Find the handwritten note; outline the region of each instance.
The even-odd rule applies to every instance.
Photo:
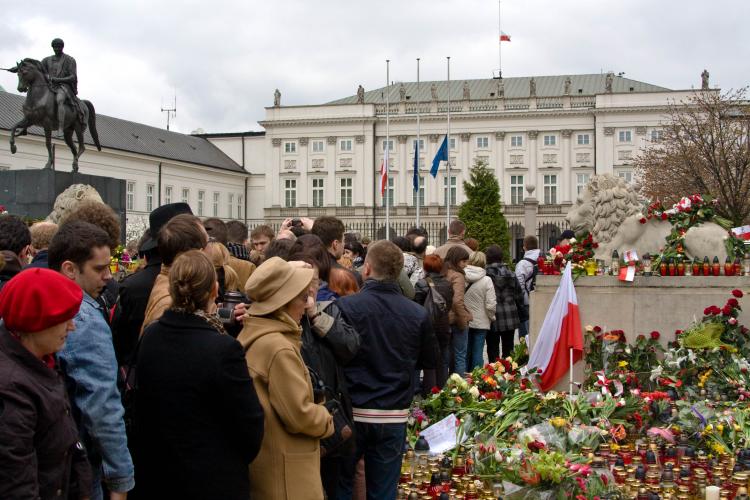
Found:
[[[455,414],[451,414],[440,421],[428,427],[421,432],[421,436],[423,436],[430,446],[430,454],[436,454],[443,453],[456,447],[458,443],[457,441],[459,428],[457,419]],[[461,441],[462,443],[468,436],[463,435]]]

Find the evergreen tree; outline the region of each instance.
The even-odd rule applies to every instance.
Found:
[[[464,181],[463,185],[466,201],[460,206],[458,214],[460,219],[466,226],[466,237],[478,239],[480,250],[484,251],[488,245],[496,244],[500,246],[509,261],[510,251],[510,236],[507,222],[502,212],[498,180],[484,161],[477,160],[471,169],[469,181]]]

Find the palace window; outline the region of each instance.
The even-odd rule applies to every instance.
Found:
[[[232,217],[234,201],[234,194],[229,192],[228,197],[227,214],[227,218],[231,218]]]
[[[243,218],[242,214],[243,202],[243,195],[238,195],[237,198],[237,219],[241,219]]]
[[[352,144],[352,140],[350,139],[341,139],[339,143],[341,152],[351,152],[353,147]]]
[[[447,176],[443,178],[443,201],[444,205],[447,205],[448,193],[450,193],[450,204],[454,206],[457,202],[457,176],[450,176],[450,186],[449,188],[448,178]]]
[[[172,193],[173,189],[172,186],[166,186],[165,189],[165,199],[163,203],[168,204],[172,203]]]
[[[297,183],[296,179],[285,179],[284,186],[285,207],[290,208],[295,208],[297,205]]]
[[[515,136],[511,136],[511,147],[522,147],[523,145],[523,137],[519,135],[513,135]]]
[[[657,129],[651,130],[650,137],[651,142],[655,142],[653,143],[660,142],[663,138],[663,130]]]
[[[577,184],[576,182],[577,190],[577,194],[580,195],[583,191],[589,182],[590,178],[590,173],[577,173],[576,176]]]
[[[385,151],[387,150],[392,152],[394,149],[394,141],[391,139],[387,140],[383,140],[382,143],[382,150]]]
[[[190,192],[189,188],[183,188],[182,191],[182,197],[181,199],[182,203],[190,204]]]
[[[633,174],[632,171],[619,171],[617,176],[623,179],[628,183],[632,183],[633,178]]]
[[[312,152],[315,153],[323,153],[325,150],[325,141],[321,140],[313,140],[312,143]]]
[[[198,194],[198,204],[197,206],[198,216],[203,216],[204,214],[205,191],[199,189]]]
[[[589,145],[590,143],[590,135],[588,134],[578,134],[577,137],[577,144],[580,145]]]
[[[424,139],[419,138],[419,150],[422,151],[424,150]],[[411,147],[412,152],[416,149],[416,145],[417,141],[415,138],[412,142],[412,149]]]
[[[545,204],[557,204],[557,175],[543,175],[544,201]]]
[[[324,207],[324,178],[312,178],[312,201],[313,207]]]
[[[425,202],[425,176],[419,176],[419,186],[418,191],[414,191],[413,186],[412,187],[412,191],[413,195],[412,203],[415,207],[417,204],[418,201],[420,206],[424,206]]]
[[[214,192],[213,195],[212,212],[212,216],[214,217],[218,217],[218,211],[220,200],[220,193],[218,192]]]
[[[353,181],[351,177],[345,178],[340,178],[340,206],[344,207],[348,207],[352,206],[353,202]]]
[[[285,142],[284,145],[284,152],[287,154],[293,154],[297,152],[297,143],[295,142]]]
[[[150,212],[153,210],[154,206],[153,207],[155,184],[149,183],[146,187],[146,211]]]
[[[383,198],[382,203],[385,208],[386,204],[386,199],[388,206],[393,207],[395,203],[394,177],[389,176],[386,189]]]
[[[488,149],[489,145],[489,141],[488,137],[483,136],[481,137],[477,137],[476,140],[476,145],[477,149]]]
[[[622,130],[624,131],[619,131],[618,136],[618,141],[621,142],[626,142],[628,143],[632,141],[632,131],[628,130]]]
[[[126,192],[126,210],[130,211],[134,210],[135,184],[135,181],[127,181]]]
[[[543,139],[544,146],[555,146],[556,144],[556,136],[554,135],[545,135]]]
[[[512,175],[510,178],[510,190],[511,198],[510,202],[514,205],[518,205],[523,203],[524,181],[524,175]]]

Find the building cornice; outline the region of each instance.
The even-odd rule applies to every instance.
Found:
[[[258,123],[266,129],[293,126],[324,125],[332,125],[356,123],[359,124],[371,124],[376,122],[377,118],[373,116],[371,117],[326,118],[317,118],[315,119],[307,118],[296,120],[291,119],[274,121],[265,120]]]

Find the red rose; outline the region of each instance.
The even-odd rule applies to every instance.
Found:
[[[442,390],[439,387],[435,386],[434,385],[431,389],[431,393],[433,394],[437,394]]]
[[[727,301],[727,305],[734,308],[739,306],[738,302],[735,298],[731,298]]]
[[[645,224],[647,223],[647,219],[645,217],[641,217],[639,220],[639,221],[641,224]]]
[[[683,332],[683,330],[677,329],[679,330],[675,330],[675,336],[678,336],[682,334]]]
[[[602,328],[599,326],[594,326],[593,330],[594,330],[595,333],[600,333],[602,332]]]
[[[711,314],[711,307],[706,307],[704,310],[704,316],[707,316]]]
[[[668,214],[664,212],[661,215],[661,219],[663,220],[667,220],[668,218]]]
[[[743,293],[742,291],[738,289],[735,289],[731,292],[734,297],[738,298],[742,298],[744,294]]]
[[[749,331],[747,327],[743,326],[741,327],[741,331],[743,335],[747,335]]]
[[[658,340],[660,337],[660,333],[657,331],[652,331],[650,334],[650,336],[652,340]]]
[[[637,340],[645,340],[645,335],[641,335],[643,334],[639,335],[638,334]]]
[[[597,249],[599,248],[599,244],[595,242],[593,243],[592,244],[592,248]]]
[[[730,306],[726,305],[721,309],[722,316],[730,316],[732,312],[732,308]]]

